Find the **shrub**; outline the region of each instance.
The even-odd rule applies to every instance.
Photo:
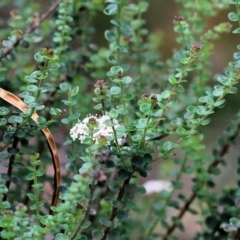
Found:
[[[240,132],[240,112],[237,112],[231,123],[221,135],[211,153],[206,150],[208,136],[205,125],[211,126],[211,117],[227,108],[226,99],[227,94],[236,94],[240,75],[240,54],[236,51],[233,55],[234,61],[230,62],[222,74],[212,74],[211,61],[216,41],[225,33],[231,33],[233,38],[240,32],[240,0],[218,1],[197,1],[175,0],[178,12],[173,19],[173,27],[178,45],[170,59],[164,59],[160,52],[164,32],[151,32],[145,28],[145,16],[150,2],[142,0],[93,0],[89,1],[57,0],[52,4],[38,4],[22,0],[15,3],[1,2],[2,11],[12,9],[7,20],[3,18],[1,31],[2,47],[0,54],[0,131],[1,135],[0,154],[1,167],[0,184],[0,225],[1,239],[55,239],[59,240],[88,239],[179,239],[179,230],[188,232],[194,227],[194,239],[238,239],[240,235],[239,202],[240,155],[232,160],[238,164],[234,185],[225,185],[220,191],[216,191],[217,176],[222,173],[222,166],[226,166],[226,157]],[[229,22],[222,22],[212,27],[208,27],[209,20],[231,5],[236,8],[227,15],[231,21],[237,22],[239,26],[231,32],[232,26]],[[106,17],[112,24],[102,33],[106,40],[103,44],[99,35],[102,30],[95,32],[98,20]],[[183,223],[186,212],[195,215],[196,224]],[[141,184],[143,178],[149,179],[150,173],[157,173],[159,179]],[[191,192],[186,191],[186,175],[191,180]],[[149,185],[154,188],[152,194]]]

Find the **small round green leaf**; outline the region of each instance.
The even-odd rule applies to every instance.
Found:
[[[10,147],[8,148],[7,149],[8,153],[11,155],[17,155],[15,154],[19,153],[20,150],[18,148]]]
[[[65,82],[64,82],[59,85],[61,86],[59,86],[62,91],[68,91],[66,90],[71,89],[71,85],[69,83]]]
[[[112,15],[117,13],[118,7],[118,5],[116,4],[110,4],[104,9],[103,13],[104,11],[104,14],[108,15]]]
[[[0,107],[0,116],[3,116],[9,113],[9,110],[5,107]]]
[[[128,217],[128,212],[126,210],[120,209],[119,209],[116,214],[116,217],[121,221],[125,221]]]
[[[102,236],[102,232],[100,230],[96,229],[95,228],[92,232],[92,236],[95,238],[100,239]]]
[[[232,21],[238,21],[238,17],[237,13],[233,12],[231,12],[228,14],[228,18]]]
[[[109,113],[108,114],[110,118],[117,119],[118,115],[118,111],[115,109],[111,109]]]
[[[121,72],[123,72],[123,68],[122,68],[119,66],[113,66],[113,68],[112,66],[110,70],[112,74],[117,75],[118,75],[119,72],[123,73]]]
[[[118,239],[120,235],[118,231],[114,230],[113,230],[109,231],[109,233],[107,235],[107,240],[114,240]]]
[[[171,93],[171,91],[169,90],[165,90],[165,91],[161,93],[161,97],[164,99],[166,99],[170,97]]]
[[[3,160],[5,160],[9,158],[10,156],[10,155],[7,151],[3,151],[1,152],[0,153],[0,161]]]
[[[104,35],[107,41],[108,40],[110,42],[112,42],[116,40],[116,38],[117,38],[115,33],[114,32],[110,30],[106,30],[104,34]]]
[[[100,218],[99,222],[103,225],[107,227],[113,227],[113,222],[108,219],[103,217],[104,218]]]
[[[121,92],[121,88],[116,86],[114,86],[110,88],[110,91],[111,95],[119,95]]]
[[[122,80],[124,84],[128,84],[132,82],[132,78],[130,76],[126,76],[122,78]]]
[[[120,180],[124,180],[128,178],[130,175],[130,173],[123,169],[120,169],[119,171],[118,169],[117,176]]]
[[[34,59],[38,62],[44,62],[44,57],[42,56],[40,52],[39,52],[34,55]]]

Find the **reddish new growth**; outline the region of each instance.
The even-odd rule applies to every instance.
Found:
[[[104,80],[99,80],[95,83],[97,84],[94,84],[95,89],[96,88],[100,88],[101,90],[105,88],[107,88],[106,84]]]
[[[142,99],[147,98],[149,98],[150,94],[146,93],[142,94],[141,97]]]
[[[191,49],[196,52],[198,52],[201,48],[200,44],[193,44]]]
[[[93,126],[96,126],[97,125],[97,121],[96,118],[92,117],[90,117],[88,121],[89,124]]]
[[[16,9],[14,9],[10,11],[10,14],[12,18],[14,18],[18,16],[19,16],[19,11]]]
[[[119,78],[123,78],[123,74],[122,71],[118,71],[118,76]]]
[[[98,170],[94,170],[93,175],[94,179],[98,182],[101,182],[106,181],[107,177],[106,176],[102,170],[96,169]]]
[[[177,21],[181,21],[185,18],[184,17],[180,15],[176,15],[175,17],[174,15],[174,20]]]
[[[157,96],[156,95],[152,95],[151,98],[152,102],[156,102],[157,100]]]

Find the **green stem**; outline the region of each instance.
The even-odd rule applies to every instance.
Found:
[[[159,126],[165,113],[168,109],[168,107],[167,107],[169,102],[173,99],[173,97],[176,93],[177,92],[177,88],[183,80],[185,76],[186,77],[188,69],[189,69],[197,55],[196,51],[195,53],[194,51],[190,57],[189,56],[190,60],[189,62],[184,68],[183,73],[182,73],[180,78],[178,80],[177,84],[174,85],[168,98],[165,105],[165,108],[164,108],[162,113],[156,122],[154,126],[156,129]]]
[[[111,117],[112,128],[114,136],[115,142],[118,152],[119,156],[125,167],[126,169],[127,167],[127,166],[124,159],[121,154],[121,149],[119,145],[116,131],[114,125],[113,119]]]

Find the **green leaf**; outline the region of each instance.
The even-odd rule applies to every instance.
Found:
[[[6,194],[8,191],[8,189],[5,185],[1,184],[0,185],[0,194]],[[1,176],[1,175],[0,174],[0,176]]]
[[[61,86],[59,86],[62,91],[66,91],[70,89],[71,89],[71,85],[69,83],[65,82],[64,82],[59,85]]]
[[[36,195],[35,195],[31,193],[27,193],[27,195],[30,199],[32,201],[36,201],[37,199]]]
[[[7,151],[4,151],[0,152],[0,161],[5,160],[7,160],[10,156],[10,155]]]
[[[71,91],[71,95],[72,97],[76,95],[77,95],[77,94],[79,91],[79,86],[74,87]]]
[[[127,220],[128,216],[128,212],[126,210],[120,209],[119,209],[116,214],[116,216],[120,221],[124,221]]]
[[[23,122],[23,118],[20,116],[16,116],[15,118],[15,122],[18,123],[22,123]]]
[[[201,122],[201,125],[206,125],[210,123],[211,121],[211,119],[209,118],[206,119]]]
[[[178,85],[176,89],[178,93],[179,92],[181,93],[185,91],[184,87],[180,85]]]
[[[131,160],[132,165],[138,167],[144,167],[146,163],[147,162],[145,158],[140,156],[134,156]]]
[[[0,107],[0,116],[3,116],[9,113],[9,110],[5,107]]]
[[[69,240],[69,237],[66,235],[62,233],[57,233],[59,234],[56,234],[55,240]]]
[[[124,180],[128,178],[130,175],[130,173],[123,169],[120,169],[119,171],[118,169],[117,176],[120,180]]]
[[[171,91],[170,90],[166,90],[162,92],[161,95],[162,98],[165,99],[169,98],[171,94]]]
[[[147,171],[146,170],[142,168],[138,168],[138,173],[139,171],[140,176],[145,177],[143,178],[147,177]]]
[[[237,228],[239,228],[240,226],[240,220],[238,218],[232,217],[232,219],[231,217],[229,221],[230,223],[230,224]]]
[[[116,4],[110,4],[104,9],[103,13],[104,11],[104,14],[108,15],[112,15],[117,13],[118,7],[118,5]]]
[[[184,231],[184,226],[182,222],[179,218],[176,217],[172,217],[172,220],[176,225],[179,230]]]
[[[111,109],[109,113],[108,114],[110,118],[117,119],[118,115],[118,111],[115,109]]]
[[[180,181],[172,181],[173,188],[176,189],[182,189],[184,187],[184,183]]]
[[[116,38],[117,38],[115,33],[114,32],[110,30],[106,30],[104,34],[104,35],[107,41],[108,40],[110,42],[112,42],[116,40]]]
[[[43,190],[44,190],[43,185],[42,183],[35,183],[37,184],[32,184],[32,186],[34,189]]]
[[[10,147],[8,148],[7,149],[7,150],[10,155],[14,155],[18,154],[20,150],[18,148]]]
[[[82,228],[85,229],[91,226],[91,221],[87,220],[83,223]]]
[[[35,97],[31,96],[27,96],[24,98],[24,102],[27,104],[29,104],[35,102]]]
[[[0,118],[0,126],[2,126],[6,125],[7,121],[5,118]]]
[[[96,229],[92,230],[92,237],[99,239],[102,237],[102,232],[100,230]]]
[[[138,4],[138,8],[139,12],[143,13],[143,12],[147,11],[149,4],[147,1],[140,1]]]
[[[44,170],[40,168],[36,171],[36,175],[39,177],[43,175],[44,174]]]
[[[12,48],[14,44],[12,41],[7,40],[3,40],[2,43],[3,47],[8,48]]]
[[[50,108],[50,114],[54,116],[55,116],[59,115],[62,111],[61,109],[55,108]]]
[[[119,191],[120,187],[121,188],[120,184],[115,181],[110,181],[112,182],[109,182],[108,186],[111,191]]]
[[[119,232],[115,230],[113,230],[109,231],[109,233],[107,235],[107,240],[114,240],[119,239],[120,233]]]
[[[113,64],[117,64],[116,58],[113,56],[108,56],[107,59],[109,63]]]
[[[34,55],[34,59],[38,62],[44,62],[44,57],[42,56],[40,52],[39,52]]]
[[[27,87],[28,91],[33,92],[39,91],[38,90],[39,88],[35,85],[30,85]]]
[[[238,88],[234,87],[231,87],[228,91],[229,94],[236,94],[238,92]]]
[[[121,72],[122,74],[123,70],[120,66],[113,66],[113,68],[112,66],[110,70],[112,74],[117,75],[118,75],[119,72]]]
[[[16,162],[12,164],[13,169],[18,169],[26,167],[25,166],[25,164],[21,162]]]
[[[240,3],[240,0],[229,0],[229,4],[235,4]]]
[[[27,180],[33,180],[34,178],[34,174],[33,173],[29,173],[26,177]]]
[[[127,94],[126,94],[123,96],[123,100],[127,102],[128,101],[132,100],[134,97],[134,95],[130,93]]]
[[[126,206],[127,205],[123,202],[118,200],[113,200],[115,201],[112,201],[113,206],[119,209],[121,208],[125,208]]]
[[[178,80],[174,77],[169,77],[169,81],[172,85],[176,85],[178,82]]]
[[[214,103],[213,105],[216,107],[219,107],[224,104],[226,100],[224,99],[223,99],[219,101]]]
[[[132,78],[130,76],[126,76],[122,78],[122,82],[125,84],[128,84],[132,82]]]
[[[238,28],[234,30],[233,33],[237,34],[240,33],[240,28]]]
[[[119,95],[121,92],[121,88],[117,86],[114,86],[110,88],[110,91],[111,95]]]
[[[10,209],[11,207],[10,203],[6,201],[4,201],[0,203],[0,209]]]
[[[237,13],[233,12],[231,12],[228,14],[228,18],[232,21],[238,21],[238,17]]]
[[[125,23],[124,24],[122,23],[120,27],[121,33],[126,36],[132,36],[134,32],[131,26]]]
[[[148,103],[144,103],[140,105],[140,111],[147,114],[148,112],[149,114],[150,109],[151,111],[152,105],[153,104]]]
[[[100,218],[99,222],[106,227],[113,227],[113,222],[108,219],[103,217],[104,218]]]
[[[181,127],[179,127],[178,129],[177,127],[176,133],[180,135],[181,136],[187,135],[188,133],[188,132],[185,128]]]

